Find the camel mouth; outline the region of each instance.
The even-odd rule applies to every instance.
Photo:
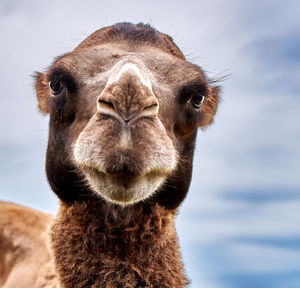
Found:
[[[86,165],[81,165],[81,168],[92,191],[103,198],[107,201],[124,206],[136,203],[145,200],[155,194],[155,193],[160,187],[171,171],[163,170],[154,170],[148,171],[142,174],[138,175],[124,171],[118,171],[113,173],[109,173],[97,168]]]
[[[72,160],[75,167],[82,172],[86,179],[86,183],[91,190],[97,195],[102,197],[107,201],[123,205],[127,205],[139,202],[147,199],[156,192],[171,173],[176,169],[178,162],[178,156],[172,140],[160,120],[156,118],[152,121],[145,120],[138,121],[134,126],[129,129],[130,133],[124,135],[123,130],[118,121],[109,118],[109,122],[95,114],[89,121],[74,143]]]

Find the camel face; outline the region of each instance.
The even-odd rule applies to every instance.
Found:
[[[101,195],[107,200],[123,204],[132,203],[145,199],[155,192],[163,181],[173,170],[176,166],[176,152],[171,137],[162,122],[163,115],[159,115],[159,103],[163,103],[163,95],[155,95],[152,89],[155,85],[155,75],[144,63],[147,58],[141,59],[134,53],[127,55],[127,50],[114,52],[121,56],[103,73],[97,71],[93,79],[88,79],[87,83],[88,89],[96,91],[91,100],[95,103],[96,109],[89,121],[76,140],[73,151],[74,160],[77,166],[81,168],[93,190]],[[106,82],[102,91],[97,91],[98,81],[103,81],[103,74],[106,74]],[[96,57],[102,54],[101,48]]]
[[[211,122],[217,106],[217,96],[216,89],[210,86],[201,70],[181,57],[168,53],[164,47],[128,41],[118,42],[106,39],[103,44],[100,39],[96,44],[80,46],[72,52],[57,59],[47,73],[37,75],[37,91],[41,111],[50,113],[50,130],[47,157],[47,172],[49,181],[54,191],[69,191],[70,195],[76,191],[83,193],[88,190],[110,202],[127,205],[141,201],[163,192],[165,183],[171,183],[174,176],[186,165],[185,161],[189,161],[193,150],[197,128],[206,126]],[[174,44],[173,50],[178,49]],[[66,189],[61,189],[62,184]]]

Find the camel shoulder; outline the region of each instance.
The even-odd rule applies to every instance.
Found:
[[[41,212],[31,208],[7,202],[0,201],[0,287],[14,287],[17,277],[13,276],[16,274],[20,275],[19,270],[25,271],[24,267],[28,266],[28,263],[36,263],[36,275],[28,275],[24,276],[24,283],[27,282],[29,286],[37,277],[38,271],[38,264],[40,267],[47,264],[50,260],[49,251],[47,245],[48,240],[47,239],[48,230],[53,220],[53,216],[49,214]],[[27,275],[33,273],[27,271]]]
[[[37,233],[40,234],[47,230],[53,219],[53,216],[49,214],[27,207],[13,203],[0,201],[0,226],[3,233],[12,234],[18,236],[25,233],[29,237],[36,238]]]

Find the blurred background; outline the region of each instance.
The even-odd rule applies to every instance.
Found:
[[[300,72],[300,1],[240,1],[236,0],[184,1],[131,1],[99,1],[94,0],[76,1],[0,0],[0,161],[0,199],[27,205],[51,213],[57,213],[58,201],[47,185],[44,168],[48,118],[38,112],[31,75],[36,71],[44,71],[55,57],[71,50],[88,35],[101,27],[124,21],[149,23],[159,30],[172,36],[189,60],[202,67],[209,77],[232,76],[222,83],[222,101],[213,125],[205,131],[199,131],[192,185],[188,196],[181,208],[176,222],[185,266],[194,288],[300,288]]]

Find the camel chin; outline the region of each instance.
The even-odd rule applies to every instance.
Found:
[[[89,168],[85,168],[84,171],[88,184],[95,193],[105,199],[106,201],[123,206],[130,205],[147,199],[155,194],[155,193],[163,183],[166,177],[167,177],[167,173],[163,172],[152,171],[143,175],[137,176],[133,176],[120,173],[114,175],[105,173],[98,170]]]

